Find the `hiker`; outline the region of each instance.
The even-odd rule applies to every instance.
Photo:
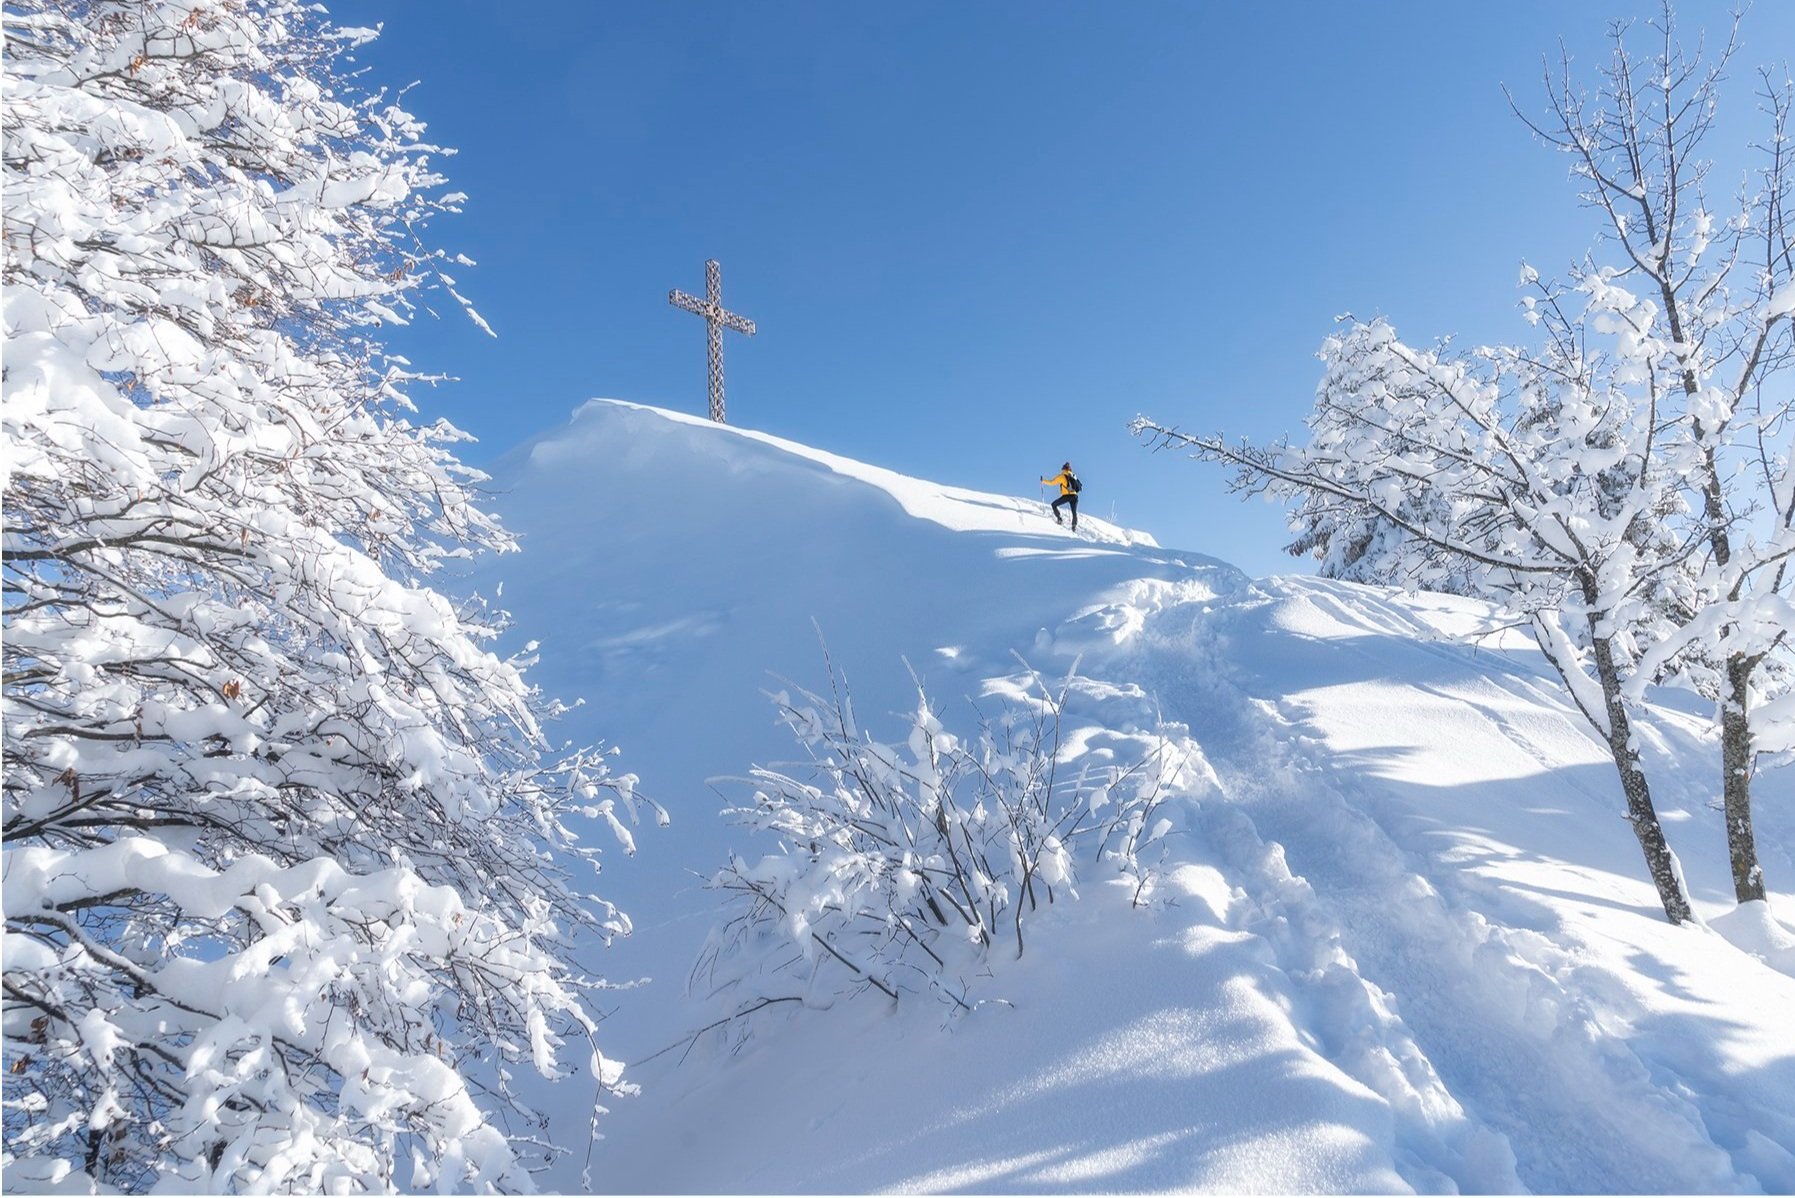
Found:
[[[1069,462],[1064,462],[1060,473],[1052,478],[1044,478],[1040,480],[1043,484],[1054,483],[1060,487],[1060,495],[1051,503],[1051,511],[1056,523],[1065,523],[1061,520],[1059,509],[1062,504],[1069,506],[1072,530],[1076,531],[1078,524],[1078,497],[1082,485],[1073,473]]]

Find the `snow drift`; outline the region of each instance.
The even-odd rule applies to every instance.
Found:
[[[604,954],[605,975],[651,979],[618,995],[599,1041],[643,1089],[598,1121],[605,1138],[549,1182],[619,1192],[1170,1190],[1788,1192],[1795,1189],[1795,983],[1790,971],[1794,827],[1784,788],[1761,801],[1759,842],[1775,893],[1770,904],[1734,910],[1718,814],[1708,808],[1715,756],[1705,717],[1666,704],[1641,726],[1663,782],[1662,813],[1706,926],[1668,926],[1644,877],[1611,767],[1531,649],[1515,638],[1473,636],[1486,613],[1472,602],[1303,578],[1252,581],[1225,564],[1086,517],[1080,536],[1055,527],[1041,502],[939,486],[751,432],[626,403],[595,400],[496,468],[497,506],[526,551],[491,562],[474,578],[542,642],[534,680],[579,706],[567,735],[609,741],[675,823],[637,834],[638,854],[609,867],[604,890],[634,916],[636,933]],[[721,1011],[690,972],[723,907],[705,883],[731,854],[772,850],[718,816],[730,779],[798,755],[763,691],[827,684],[824,644],[870,736],[900,737],[917,676],[949,720],[1001,690],[1023,659],[1047,675],[1085,678],[1065,716],[1073,739],[1175,725],[1192,750],[1158,901],[1140,910],[1097,870],[1041,917],[1024,956],[995,947],[979,992],[995,1000],[959,1016],[937,1002],[854,999],[693,1037]],[[584,1142],[592,1095],[567,1082],[556,1098],[556,1143]],[[1025,490],[1044,464],[1016,463]]]

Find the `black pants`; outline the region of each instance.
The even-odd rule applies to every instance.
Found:
[[[1071,516],[1071,527],[1077,529],[1077,513],[1078,497],[1076,493],[1065,493],[1054,500],[1051,506],[1055,519],[1059,520],[1059,509],[1062,504],[1069,505]]]

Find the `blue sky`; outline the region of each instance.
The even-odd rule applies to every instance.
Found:
[[[1339,313],[1386,314],[1409,339],[1523,337],[1514,282],[1523,258],[1550,272],[1589,246],[1594,230],[1557,155],[1538,145],[1509,110],[1501,86],[1537,110],[1542,59],[1563,38],[1592,84],[1610,18],[1655,11],[1644,3],[902,3],[332,2],[340,24],[385,24],[383,38],[359,56],[374,83],[418,83],[406,103],[457,156],[444,166],[467,211],[434,227],[434,241],[478,261],[459,281],[499,335],[490,340],[453,312],[391,338],[417,365],[461,379],[417,398],[481,439],[464,456],[478,464],[559,423],[588,396],[705,411],[704,324],[667,304],[669,288],[702,291],[705,258],[722,260],[725,302],[760,325],[757,337],[727,336],[729,416],[736,423],[942,482],[1023,495],[1068,457],[1086,482],[1085,509],[1262,573],[1307,568],[1278,552],[1286,536],[1279,508],[1228,496],[1222,471],[1140,448],[1124,427],[1134,414],[1262,439],[1299,431],[1320,371],[1313,354]],[[1795,51],[1795,5],[1762,0],[1748,16],[1719,153],[1736,168],[1752,110],[1750,69]],[[1726,27],[1726,4],[1682,2],[1677,16],[1689,36]]]

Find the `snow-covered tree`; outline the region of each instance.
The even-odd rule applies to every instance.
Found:
[[[1382,321],[1355,323],[1329,339],[1321,354],[1326,366],[1305,446],[1258,447],[1183,433],[1139,419],[1136,431],[1237,468],[1235,487],[1303,503],[1310,517],[1338,510],[1354,522],[1340,528],[1378,527],[1366,548],[1381,575],[1425,588],[1464,579],[1526,624],[1581,711],[1609,748],[1648,869],[1669,919],[1686,921],[1692,912],[1657,815],[1633,730],[1626,689],[1636,658],[1634,630],[1653,616],[1638,581],[1687,557],[1689,546],[1663,534],[1663,507],[1674,500],[1662,445],[1647,435],[1652,415],[1586,358],[1539,357],[1503,350],[1420,349],[1407,345]]]
[[[475,504],[478,475],[454,460],[455,428],[411,420],[410,370],[375,340],[380,324],[411,319],[431,290],[460,302],[444,256],[419,240],[431,215],[451,210],[422,127],[385,94],[358,91],[337,64],[372,32],[333,28],[317,7],[276,0],[26,0],[9,4],[5,28],[4,221],[4,1166],[8,1187],[341,1192],[427,1186],[522,1189],[545,1148],[503,1065],[517,1059],[557,1076],[569,1049],[609,1089],[620,1073],[590,1042],[589,979],[572,964],[577,942],[627,931],[627,918],[577,889],[595,858],[566,827],[576,813],[613,823],[634,805],[630,777],[611,777],[594,749],[550,752],[542,728],[553,707],[487,647],[502,617],[444,599],[426,581],[447,560],[513,544]]]
[[[1627,708],[1658,682],[1692,684],[1717,701],[1723,761],[1721,795],[1739,900],[1764,897],[1751,835],[1750,783],[1762,749],[1788,746],[1786,703],[1757,704],[1759,691],[1785,685],[1795,479],[1789,474],[1794,253],[1790,238],[1789,84],[1762,73],[1759,94],[1771,130],[1727,215],[1707,204],[1700,147],[1713,126],[1724,70],[1736,48],[1736,34],[1709,64],[1681,52],[1668,7],[1654,29],[1657,49],[1643,58],[1631,51],[1625,26],[1611,30],[1613,53],[1594,99],[1583,98],[1565,60],[1547,78],[1552,118],[1527,124],[1570,157],[1586,203],[1601,215],[1597,248],[1556,282],[1523,267],[1523,314],[1539,335],[1533,345],[1421,349],[1401,342],[1385,322],[1352,323],[1323,347],[1324,372],[1306,446],[1250,447],[1137,420],[1136,431],[1238,468],[1237,486],[1279,494],[1294,504],[1295,551],[1314,555],[1330,575],[1483,595],[1523,619],[1612,753],[1651,874],[1671,920],[1688,919],[1689,907],[1652,806]]]
[[[1654,404],[1664,435],[1682,441],[1684,480],[1691,492],[1689,529],[1706,550],[1685,575],[1652,580],[1684,626],[1651,654],[1639,684],[1669,672],[1717,701],[1722,757],[1722,796],[1736,896],[1741,902],[1766,897],[1752,832],[1750,797],[1761,737],[1786,745],[1794,739],[1775,707],[1754,716],[1760,688],[1785,689],[1786,671],[1777,661],[1789,625],[1786,589],[1795,499],[1789,468],[1789,421],[1795,413],[1795,334],[1794,147],[1789,143],[1792,88],[1786,74],[1759,71],[1757,92],[1768,135],[1756,145],[1759,160],[1740,182],[1731,205],[1715,204],[1705,193],[1712,166],[1700,156],[1720,108],[1719,84],[1737,47],[1738,26],[1711,63],[1682,52],[1667,5],[1648,55],[1634,55],[1618,27],[1594,97],[1581,94],[1565,61],[1547,81],[1551,116],[1528,126],[1569,158],[1585,204],[1597,213],[1613,263],[1579,267],[1572,281],[1603,296],[1591,309],[1616,337],[1614,353],[1639,375],[1629,385]],[[1584,281],[1597,273],[1608,287]]]

